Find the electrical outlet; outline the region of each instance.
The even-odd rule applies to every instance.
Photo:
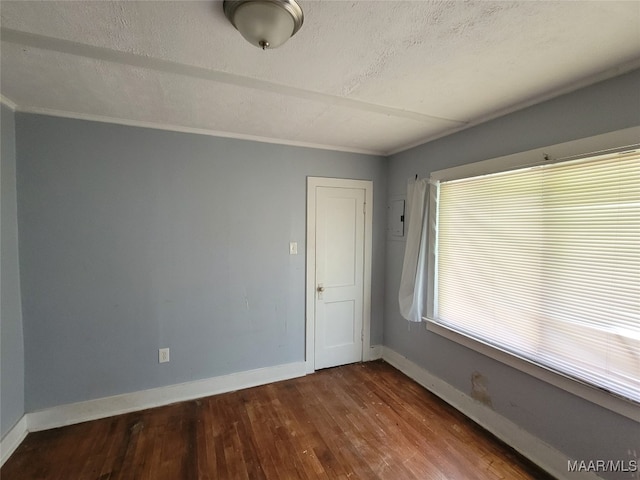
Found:
[[[170,361],[170,349],[168,348],[162,348],[160,349],[159,350],[159,363],[165,363]]]

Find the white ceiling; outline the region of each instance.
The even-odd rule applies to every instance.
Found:
[[[161,1],[103,1],[71,2],[3,0],[0,4],[2,33],[1,56],[1,95],[19,110],[277,142],[380,154],[392,153],[640,66],[640,2],[636,1],[336,1],[298,0],[306,15],[302,29],[282,47],[266,52],[248,44],[224,17],[221,2]]]

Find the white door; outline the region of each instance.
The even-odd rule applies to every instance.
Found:
[[[367,190],[364,186],[349,187],[351,181],[345,180],[345,186],[311,185],[315,212],[314,242],[309,242],[315,249],[314,261],[315,273],[312,284],[307,287],[313,289],[313,316],[315,320],[313,350],[315,369],[363,361],[363,351],[365,304],[365,245],[366,231],[365,226]]]

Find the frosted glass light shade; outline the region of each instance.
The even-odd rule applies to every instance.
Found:
[[[303,18],[302,9],[292,0],[246,0],[244,1],[224,1],[224,7],[225,15],[248,42],[263,49],[270,48],[276,48],[284,43],[294,34],[298,31],[302,24]]]

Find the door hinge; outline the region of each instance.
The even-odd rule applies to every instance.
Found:
[[[366,202],[364,202],[363,205],[363,213],[366,214]]]

